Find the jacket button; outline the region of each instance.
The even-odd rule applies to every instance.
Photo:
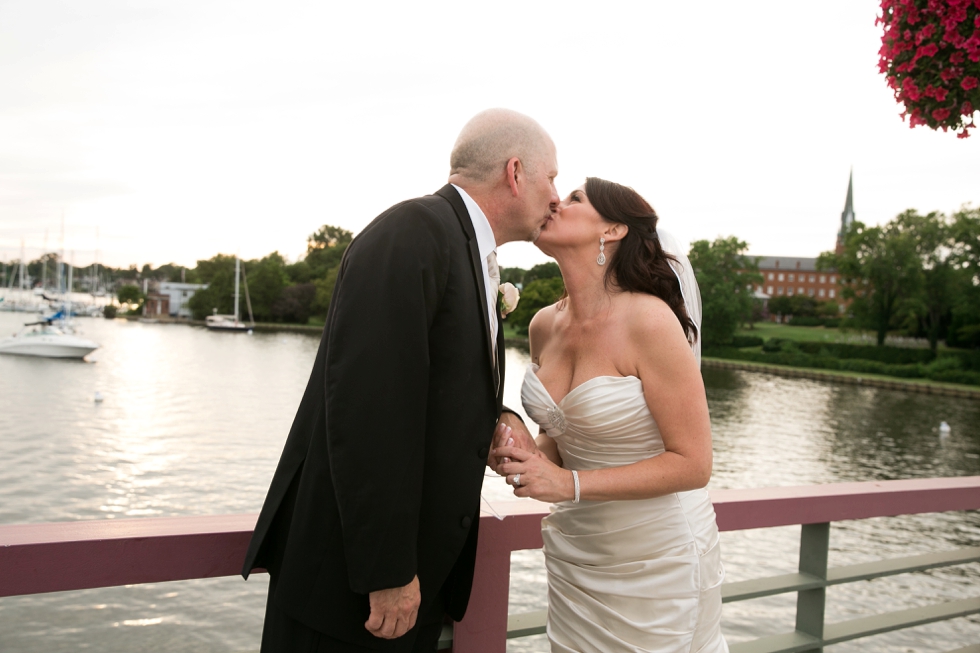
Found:
[[[482,460],[486,460],[488,457],[490,452],[489,447],[483,447],[478,451],[477,456]]]
[[[461,520],[461,527],[464,528],[469,528],[472,522],[471,517],[467,516],[464,516]]]

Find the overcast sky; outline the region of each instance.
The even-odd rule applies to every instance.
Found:
[[[952,212],[964,203],[980,201],[980,134],[966,140],[920,128],[910,131],[877,68],[876,0],[808,2],[460,2],[264,2],[199,0],[154,2],[0,0],[0,260],[17,258],[24,238],[29,258],[58,247],[64,214],[66,248],[85,266],[100,248],[102,262],[115,266],[173,261],[187,265],[222,251],[253,259],[276,249],[292,260],[304,253],[306,237],[324,222],[356,231],[396,201],[432,192],[446,182],[449,152],[458,130],[476,111],[495,106],[510,107],[536,117],[557,142],[562,196],[592,174],[631,185],[653,203],[664,225],[684,241],[734,234],[749,243],[752,254],[812,256],[833,247],[852,165],[858,220],[882,223],[906,208]],[[500,248],[501,265],[528,267],[547,258],[525,243]]]

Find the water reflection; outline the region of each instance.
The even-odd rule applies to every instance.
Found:
[[[90,320],[80,322],[89,336],[104,344],[88,364],[0,356],[0,523],[253,512],[259,509],[308,376],[318,341],[300,334],[218,334],[183,326]],[[713,488],[734,488],[879,479],[980,474],[980,402],[725,370],[704,370],[716,449]],[[5,652],[74,650],[127,651],[143,649],[150,640],[171,651],[252,651],[257,650],[267,579],[256,575],[252,580],[214,579],[0,599],[0,641]],[[832,531],[831,565],[969,546],[980,543],[980,517],[974,512],[843,522]],[[976,594],[980,565],[967,565],[831,589],[827,615],[830,621]],[[722,534],[729,581],[795,570],[799,527]],[[980,619],[971,617],[835,647],[834,651],[944,651],[980,640]],[[793,628],[794,595],[725,605],[723,629],[732,642]],[[546,608],[542,553],[521,552],[513,555],[511,612]],[[527,352],[509,350],[505,402],[516,410]],[[483,490],[489,500],[513,500],[511,489],[490,473]],[[510,651],[547,651],[547,642],[539,637],[510,641]],[[0,333],[13,330],[21,316],[0,313]],[[943,419],[953,427],[949,437],[940,439],[937,428]],[[106,399],[98,405],[93,399],[98,390]]]

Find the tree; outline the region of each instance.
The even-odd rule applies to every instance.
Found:
[[[208,284],[207,288],[200,289],[188,300],[188,305],[193,315],[194,319],[201,320],[215,312],[223,314],[232,314],[233,308],[235,257],[230,255],[218,254],[210,259],[197,261],[196,269],[197,275],[201,282]]]
[[[952,251],[952,233],[947,218],[940,213],[934,211],[922,217],[913,209],[902,213],[895,219],[895,229],[911,238],[920,260],[921,272],[921,282],[917,296],[907,303],[910,320],[921,322],[929,341],[931,350],[935,353],[957,295],[957,271],[953,268]]]
[[[280,296],[272,305],[272,314],[274,318],[286,322],[304,324],[308,323],[316,293],[316,286],[312,283],[305,283],[285,287]]]
[[[340,267],[339,264],[327,272],[324,278],[313,281],[315,289],[314,301],[311,307],[312,314],[322,317],[327,315],[339,272]]]
[[[338,266],[347,247],[353,239],[353,235],[350,231],[330,225],[324,225],[308,237],[306,263],[311,269],[311,277],[321,279],[325,278],[330,270]]]
[[[748,257],[744,254],[748,244],[732,236],[727,238],[718,238],[713,242],[702,240],[692,243],[689,256],[701,292],[702,304],[702,342],[706,345],[715,345],[731,342],[739,325],[751,318],[753,306],[752,288],[764,280],[758,272],[758,259]]]
[[[289,280],[285,270],[285,261],[279,252],[275,251],[258,261],[253,260],[244,263],[247,276],[248,290],[255,319],[259,321],[269,321],[275,318],[273,306],[279,299]],[[242,291],[242,302],[244,302],[244,288]]]
[[[144,298],[143,294],[138,285],[123,285],[118,289],[116,293],[118,300],[121,304],[131,304],[140,305]]]
[[[536,313],[541,309],[557,302],[564,292],[564,285],[561,276],[535,280],[525,285],[521,293],[520,299],[516,308],[506,319],[507,324],[513,325],[518,333],[527,334],[529,324]]]
[[[508,268],[501,268],[500,273],[501,283],[511,283],[520,288],[524,282],[524,277],[527,272],[525,269],[517,267],[512,267]]]
[[[557,263],[553,262],[547,262],[542,264],[536,265],[526,272],[523,277],[522,282],[526,285],[540,279],[561,278],[561,272]]]
[[[948,345],[962,347],[980,347],[980,207],[975,208],[964,207],[952,215],[951,230],[953,251],[950,258],[957,273],[957,300],[954,305],[947,340]]]
[[[818,259],[818,269],[836,268],[841,277],[842,297],[853,300],[851,306],[857,325],[876,330],[878,346],[883,345],[889,329],[897,326],[898,318],[916,296],[922,283],[921,262],[913,236],[893,221],[884,226],[868,227],[856,220],[845,236],[843,251],[839,254],[824,252]]]

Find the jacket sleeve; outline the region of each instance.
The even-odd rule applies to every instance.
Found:
[[[339,509],[351,590],[361,594],[408,584],[417,572],[417,545],[424,462],[429,361],[429,333],[448,279],[450,244],[443,224],[424,207],[410,202],[395,207],[370,226],[348,249],[331,304],[325,390],[327,423],[326,432],[332,478]]]

